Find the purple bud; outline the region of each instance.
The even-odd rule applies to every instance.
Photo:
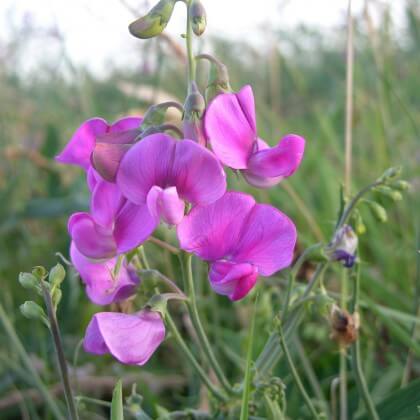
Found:
[[[342,262],[343,266],[347,268],[351,268],[354,264],[356,260],[356,254],[358,243],[358,238],[351,226],[345,225],[338,230],[333,239],[331,243],[327,246],[326,252],[331,261],[338,261]]]

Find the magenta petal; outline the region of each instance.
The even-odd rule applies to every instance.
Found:
[[[164,189],[154,186],[150,191],[147,197],[147,205],[151,214],[157,218],[162,218],[163,221],[169,225],[178,225],[184,216],[185,206],[184,201],[179,198],[176,187],[171,187]]]
[[[241,172],[246,181],[251,185],[255,187],[265,189],[270,188],[277,184],[281,182],[284,178],[283,176],[273,177],[264,177],[253,174],[246,170],[241,171]]]
[[[186,216],[178,226],[177,231],[181,248],[189,252],[193,252],[205,260],[216,260],[224,258],[232,254],[236,248],[245,222],[249,213],[255,204],[255,200],[249,195],[236,192],[227,192],[224,196],[215,202],[207,206],[199,206],[192,209],[190,213]]]
[[[139,282],[139,279],[132,268],[127,265],[125,260],[114,278],[114,273],[117,257],[104,262],[94,262],[85,257],[76,247],[72,242],[70,250],[71,261],[78,272],[81,278],[86,285],[86,291],[89,298],[93,303],[100,305],[105,305],[126,299],[135,293],[135,290]]]
[[[136,314],[128,315],[129,314],[107,312],[97,313],[92,319],[88,326],[84,341],[84,347],[86,351],[95,354],[101,354],[110,353],[118,360],[122,363],[127,364],[144,365],[149,359],[165,338],[165,326],[159,313],[150,311],[143,310]]]
[[[102,226],[112,228],[116,214],[124,202],[125,201],[116,185],[100,179],[96,184],[92,194],[91,203],[91,214],[96,223]]]
[[[247,162],[252,153],[256,137],[255,110],[254,100],[251,86],[244,86],[238,94],[232,93],[220,94],[211,101],[205,114],[204,121],[204,126],[206,135],[216,156],[220,159],[223,164],[235,169],[243,169],[247,168]]]
[[[128,117],[124,117],[118,120],[112,124],[110,128],[110,132],[116,132],[128,130],[137,129],[139,128],[142,121],[142,117],[129,116]]]
[[[226,176],[221,165],[210,151],[190,140],[184,140],[176,143],[176,150],[171,173],[172,181],[172,185],[175,185],[180,196],[193,204],[205,205],[213,202],[220,198],[226,191]]]
[[[211,286],[215,292],[227,296],[234,301],[241,299],[249,293],[249,292],[254,286],[258,277],[258,271],[254,265],[246,263],[238,264],[226,261],[217,261],[211,265],[209,276]]]
[[[77,248],[81,253],[87,257],[94,259],[100,259],[113,257],[116,253],[116,245],[111,230],[100,226],[94,220],[92,216],[87,213],[75,213],[69,218],[68,227],[69,233]]]
[[[126,153],[121,162],[117,175],[116,182],[124,196],[132,202],[136,204],[142,204],[146,202],[147,195],[152,187],[156,185],[163,187],[167,186],[168,176],[172,166],[175,149],[175,140],[164,134],[159,133],[148,136],[136,144]]]
[[[153,216],[150,212],[146,204],[138,205],[128,202],[126,203],[119,212],[114,224],[114,236],[117,247],[119,253],[124,253],[129,251],[143,243],[153,232],[159,223],[159,219]]]
[[[240,263],[250,262],[258,268],[258,272],[264,276],[268,276],[283,268],[287,267],[292,262],[294,249],[297,236],[295,227],[292,221],[284,214],[272,206],[263,204],[257,204],[252,210],[248,217],[239,241],[233,254],[230,260]]]
[[[105,120],[98,118],[94,118],[85,122],[78,128],[69,142],[61,153],[56,158],[57,161],[62,163],[80,166],[86,170],[88,170],[90,166],[90,157],[95,145],[95,138],[107,132],[108,126],[107,122]]]
[[[90,166],[87,171],[86,175],[86,179],[88,187],[91,193],[94,189],[96,185],[102,178],[92,166]]]
[[[248,162],[248,168],[244,172],[261,177],[287,177],[292,175],[299,166],[303,157],[305,145],[305,141],[302,137],[292,134],[284,137],[276,147],[265,149],[257,152],[252,155]]]

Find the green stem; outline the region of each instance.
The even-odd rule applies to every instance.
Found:
[[[32,363],[27,353],[8,318],[1,303],[0,304],[0,319],[2,323],[10,341],[16,351],[20,357],[27,370],[32,376],[34,383],[40,391],[44,398],[46,403],[50,408],[55,417],[60,420],[65,420],[65,418],[62,414],[56,403],[56,402],[39,376]]]
[[[78,415],[74,400],[69,378],[67,364],[64,353],[62,341],[57,319],[50,292],[46,288],[41,281],[42,292],[43,290],[43,296],[45,303],[50,324],[50,330],[53,340],[57,356],[66,401],[70,420],[78,420]]]
[[[307,406],[311,413],[313,418],[317,419],[321,418],[313,405],[311,400],[305,389],[298,372],[294,364],[293,360],[291,356],[285,339],[283,333],[281,325],[278,328],[278,333],[280,344],[282,348],[286,358],[290,371],[295,382]]]
[[[347,348],[343,343],[340,347],[340,367],[339,371],[340,385],[339,392],[340,390],[340,420],[347,420],[348,416],[347,391]],[[340,304],[342,310],[345,310],[347,305],[347,270],[343,270],[341,289],[341,293]]]
[[[192,81],[195,81],[196,75],[196,63],[195,58],[193,53],[192,42],[193,36],[192,25],[192,21],[190,13],[190,6],[191,0],[187,0],[185,1],[187,8],[187,16],[186,39],[186,43],[188,63],[188,87]]]
[[[165,317],[166,323],[178,344],[181,349],[186,357],[191,363],[197,372],[203,382],[209,390],[215,397],[221,401],[227,401],[227,398],[225,394],[221,393],[221,391],[215,387],[205,372],[201,367],[183,339],[178,330],[175,323],[168,312]]]
[[[353,343],[351,350],[351,355],[353,372],[355,376],[358,390],[362,397],[369,417],[373,420],[379,420],[379,416],[376,410],[368,389],[362,368],[360,352],[360,338]],[[360,291],[360,266],[357,264],[353,292],[353,297],[351,307],[353,314],[357,312],[358,308]]]
[[[197,333],[197,336],[201,346],[209,362],[222,386],[228,393],[232,393],[232,388],[225,376],[212,350],[208,339],[200,319],[198,311],[192,269],[192,254],[185,254],[183,260],[183,267],[184,282],[189,299],[186,303],[188,308],[192,323]]]

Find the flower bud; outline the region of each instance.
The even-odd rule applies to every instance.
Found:
[[[395,190],[387,186],[381,186],[374,189],[379,193],[388,197],[392,200],[395,201],[401,201],[403,197],[400,191]]]
[[[31,289],[40,292],[41,290],[39,283],[39,281],[33,274],[25,272],[23,272],[19,274],[19,281],[22,286],[27,289]]]
[[[34,276],[40,280],[44,280],[45,278],[48,274],[48,272],[44,267],[40,266],[37,266],[33,268],[32,273]]]
[[[400,176],[402,171],[402,167],[400,166],[396,166],[398,167],[392,167],[387,169],[382,175],[379,179],[379,180],[387,182],[388,181],[390,181]]]
[[[331,243],[326,247],[326,253],[331,261],[341,261],[345,268],[350,268],[354,265],[356,258],[356,252],[358,244],[358,240],[357,236],[350,225],[344,225],[338,230],[333,239]]]
[[[129,25],[129,31],[134,36],[141,39],[148,39],[160,35],[167,25],[172,15],[174,6],[177,0],[160,0],[146,15],[136,20]]]
[[[354,223],[356,233],[360,236],[361,235],[365,234],[367,230],[366,225],[365,225],[362,217],[358,209],[355,209],[353,212],[352,218]]]
[[[387,213],[384,207],[377,203],[373,201],[368,201],[369,206],[372,213],[375,218],[379,221],[383,223],[387,222]]]
[[[206,28],[207,21],[205,8],[204,7],[200,0],[192,0],[189,12],[191,17],[192,23],[192,28],[195,35],[200,36],[203,34]]]
[[[184,106],[184,111],[183,126],[184,138],[193,140],[205,147],[206,145],[206,139],[203,130],[202,116],[203,116],[205,108],[205,101],[198,88],[195,82],[192,82]]]
[[[331,312],[330,319],[332,330],[331,337],[341,345],[347,346],[356,341],[358,337],[358,331],[360,326],[360,322],[358,313],[349,314],[347,311],[343,310],[336,305],[333,305]]]
[[[140,126],[141,137],[143,138],[147,135],[157,132],[156,128],[161,126],[164,122],[168,108],[173,107],[183,112],[183,106],[177,102],[170,101],[150,106],[146,112],[143,118],[142,122]]]
[[[63,281],[65,277],[66,273],[64,267],[60,264],[59,263],[51,269],[49,275],[49,281],[53,287],[58,287]]]
[[[46,325],[50,325],[49,324],[48,320],[44,311],[38,304],[33,301],[26,301],[24,304],[20,305],[20,310],[21,312],[26,318],[31,319],[38,319],[45,323]]]
[[[404,180],[398,180],[400,181],[396,181],[389,186],[392,188],[401,191],[405,191],[409,190],[410,186],[410,183]]]

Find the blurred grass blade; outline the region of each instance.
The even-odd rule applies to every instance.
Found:
[[[111,420],[123,420],[124,418],[123,411],[122,390],[122,382],[123,381],[119,380],[116,385],[114,389],[113,394],[111,408]]]
[[[251,379],[251,367],[252,361],[253,347],[255,327],[256,311],[257,311],[258,295],[255,300],[252,318],[249,331],[249,338],[248,343],[246,365],[245,372],[244,385],[241,405],[241,409],[240,420],[247,420],[249,417],[248,411],[249,405],[250,385]]]

